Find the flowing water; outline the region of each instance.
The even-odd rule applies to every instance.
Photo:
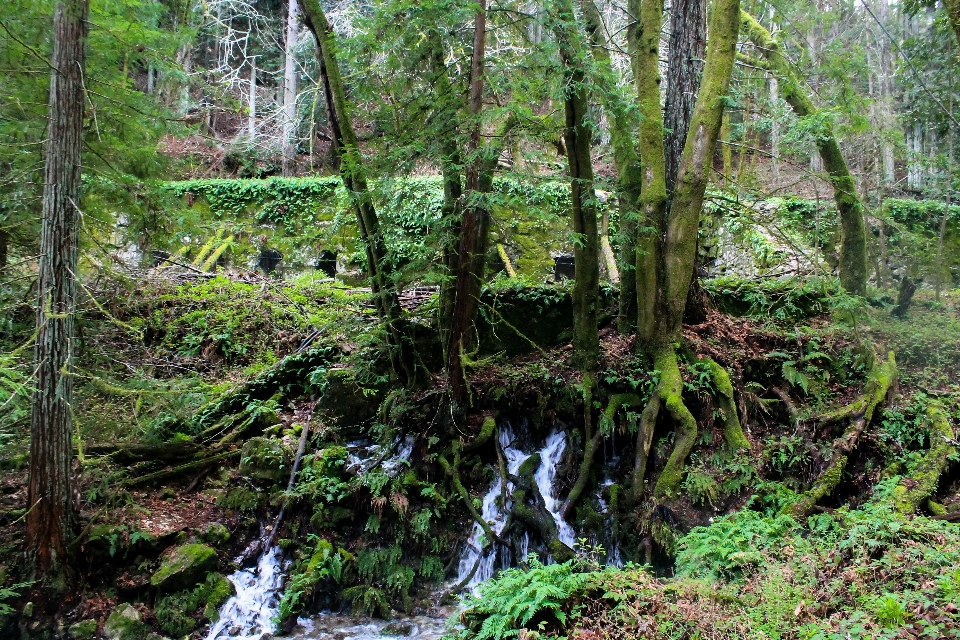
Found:
[[[206,640],[234,639],[245,640],[258,640],[273,630],[273,619],[277,614],[279,602],[279,592],[284,576],[280,548],[275,546],[260,557],[257,567],[252,570],[239,570],[227,578],[234,584],[237,593],[224,604],[219,613],[220,617],[219,621],[211,626]]]
[[[573,549],[575,541],[575,535],[573,529],[562,517],[560,511],[563,503],[554,494],[554,485],[557,469],[566,445],[565,434],[561,431],[555,431],[547,438],[544,448],[540,451],[541,463],[535,474],[535,480],[542,495],[547,509],[554,518],[557,528],[559,540]]]
[[[221,607],[219,620],[211,628],[206,640],[256,640],[272,637],[273,621],[278,612],[279,596],[285,569],[279,547],[274,547],[261,556],[255,569],[238,571],[229,577],[238,592]],[[291,637],[321,640],[367,640],[402,637],[423,640],[436,640],[444,634],[446,618],[453,610],[433,616],[421,616],[385,621],[361,620],[345,614],[322,613],[312,618],[300,619]],[[556,522],[560,541],[572,547],[575,540],[574,529],[559,515],[563,503],[555,494],[556,469],[564,452],[566,441],[563,431],[555,431],[549,435],[540,453],[541,463],[533,476],[547,507]],[[477,566],[469,585],[475,585],[493,577],[499,557],[501,569],[513,564],[511,551],[496,544],[483,545],[484,529],[475,522],[473,530],[460,560],[458,582],[464,581]],[[498,472],[483,500],[481,515],[497,535],[503,533],[511,507],[512,482],[507,481],[505,489],[506,501],[503,505],[504,483]],[[508,474],[516,474],[522,462],[532,455],[518,448],[512,428],[506,424],[499,429],[499,444],[504,455]],[[358,473],[366,471],[382,459],[380,447],[359,442],[348,443],[349,457],[348,466]],[[414,444],[411,438],[395,443],[396,455],[381,463],[387,473],[393,475],[409,460]],[[524,558],[530,550],[530,534],[524,531],[518,552]]]
[[[480,564],[468,584],[473,585],[491,578],[494,573],[497,554],[496,545],[490,545],[483,549],[484,530],[479,523],[474,523],[473,530],[460,561],[457,582],[465,581],[479,559]],[[506,524],[506,518],[510,508],[509,497],[513,489],[513,483],[507,482],[506,493],[509,499],[502,509],[499,503],[503,489],[503,481],[498,472],[482,502],[481,517],[490,524],[491,529],[498,535],[502,532]],[[515,437],[510,426],[504,426],[499,431],[499,443],[504,454],[508,473],[515,474],[522,463],[529,455],[514,446]]]
[[[290,637],[307,640],[389,640],[393,638],[404,638],[414,640],[438,640],[446,631],[446,619],[455,612],[453,608],[446,608],[436,612],[436,615],[404,617],[388,621],[367,619],[358,619],[348,615],[324,612],[310,618],[300,618]]]

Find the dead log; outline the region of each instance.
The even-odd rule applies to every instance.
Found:
[[[908,476],[903,477],[894,490],[893,497],[894,509],[899,513],[905,515],[913,513],[930,498],[935,491],[941,475],[948,464],[948,459],[954,449],[954,432],[944,411],[938,406],[932,404],[927,407],[926,416],[930,429],[930,447],[927,453]]]

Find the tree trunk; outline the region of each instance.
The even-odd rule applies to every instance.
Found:
[[[74,519],[71,490],[72,428],[71,409],[73,382],[71,373],[76,301],[82,136],[84,101],[85,42],[87,33],[88,0],[61,0],[56,7],[54,19],[54,45],[49,100],[49,123],[43,197],[43,211],[40,248],[36,346],[36,390],[33,399],[28,497],[25,537],[28,563],[35,578],[42,578],[47,586],[63,591],[70,579],[69,549]]]
[[[829,128],[829,124],[825,123],[824,129],[817,138],[818,151],[825,169],[829,174],[833,185],[835,199],[840,218],[841,238],[839,273],[842,287],[848,292],[857,295],[866,295],[867,267],[866,236],[863,212],[863,206],[837,140]],[[746,12],[742,12],[742,26],[746,35],[766,58],[771,71],[779,75],[783,97],[800,118],[817,113],[817,109],[802,88],[791,65],[769,32]]]
[[[610,44],[603,34],[603,24],[602,17],[593,0],[579,0],[591,41],[591,51],[604,82],[604,91],[600,98],[604,108],[612,117],[610,133],[615,165],[618,173],[618,189],[620,216],[620,252],[619,261],[620,287],[618,329],[624,335],[633,331],[637,321],[636,260],[636,235],[638,210],[642,178],[639,156],[634,141],[634,132],[637,126],[632,103],[622,92],[617,84],[608,48]]]
[[[958,44],[960,44],[960,0],[943,0],[944,7],[950,24],[958,40]]]
[[[250,58],[250,92],[248,98],[248,135],[251,141],[255,140],[256,136],[257,89],[256,76],[256,55]]]
[[[286,26],[285,59],[284,68],[283,107],[282,175],[286,177],[294,175],[295,169],[296,146],[295,134],[297,90],[297,72],[294,48],[298,37],[297,0],[288,0],[288,6]]]
[[[408,380],[413,378],[412,366],[407,357],[405,339],[399,326],[402,313],[386,256],[386,249],[377,214],[368,187],[358,140],[352,125],[334,46],[335,35],[320,5],[319,0],[304,0],[302,5],[306,24],[316,38],[321,76],[334,146],[338,152],[341,178],[352,200],[367,259],[367,269],[372,289],[376,297],[379,316],[387,325],[392,345],[392,361],[403,370]]]
[[[584,386],[593,384],[586,378],[595,372],[599,355],[598,317],[599,309],[599,264],[598,201],[595,192],[591,150],[592,130],[590,123],[588,92],[585,82],[583,58],[585,53],[571,0],[558,0],[553,27],[563,67],[566,89],[564,93],[565,117],[564,140],[571,182],[572,229],[577,240],[574,245],[575,275],[573,294],[573,345],[576,364],[584,373]]]
[[[483,204],[478,201],[481,196],[480,183],[482,168],[482,159],[480,155],[480,141],[481,131],[479,118],[483,101],[486,22],[486,0],[481,1],[475,17],[469,106],[470,114],[474,120],[465,156],[469,161],[466,172],[466,191],[460,228],[454,301],[447,355],[447,368],[453,401],[460,410],[469,403],[469,391],[465,374],[463,358],[469,332],[473,325],[479,305],[479,286],[482,282],[484,250],[486,231],[489,227],[489,213]]]
[[[634,73],[641,118],[639,133],[639,148],[642,170],[640,202],[640,229],[637,235],[637,337],[642,350],[649,351],[654,341],[658,314],[660,252],[667,202],[663,124],[660,102],[659,46],[663,9],[663,0],[630,0],[627,13],[640,18],[628,33],[631,51],[635,51]]]
[[[706,0],[673,0],[670,22],[670,35],[668,55],[669,64],[664,119],[667,192],[672,194],[677,180],[680,162],[700,84],[706,47]]]

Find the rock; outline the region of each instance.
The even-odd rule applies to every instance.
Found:
[[[241,628],[239,626],[235,626],[230,628],[229,632],[228,632],[230,636],[237,636],[241,633]]]
[[[94,619],[88,619],[74,624],[69,627],[67,631],[67,636],[73,640],[88,640],[94,636],[98,628],[98,622]]]
[[[414,630],[414,623],[407,621],[396,621],[390,623],[383,627],[380,633],[385,636],[409,636],[413,634]]]
[[[293,451],[280,440],[262,437],[255,437],[248,440],[244,445],[241,456],[240,474],[257,480],[280,482],[288,479],[293,457]]]
[[[202,581],[208,572],[215,570],[218,562],[215,550],[205,544],[187,544],[176,548],[164,558],[159,569],[152,575],[150,583],[161,591],[167,592],[190,588]]]
[[[204,525],[198,533],[198,537],[201,541],[214,546],[218,546],[227,542],[230,538],[230,532],[222,523],[212,522]]]
[[[27,602],[24,606],[21,613],[22,617],[27,618],[32,617],[34,610],[34,602]]]
[[[147,633],[147,627],[142,621],[140,612],[129,604],[121,604],[112,611],[105,624],[103,634],[109,640],[145,640]]]

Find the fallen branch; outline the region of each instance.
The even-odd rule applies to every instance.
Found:
[[[120,486],[133,486],[167,478],[175,477],[181,475],[185,472],[201,468],[219,461],[238,456],[240,455],[241,449],[235,449],[206,458],[175,467],[138,477],[134,478],[130,478],[119,483]]]

